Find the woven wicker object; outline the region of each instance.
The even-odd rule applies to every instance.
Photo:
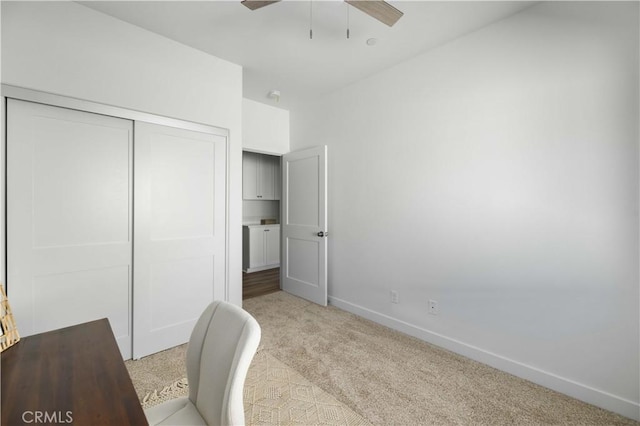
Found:
[[[0,352],[1,352],[18,342],[20,338],[18,331],[15,324],[8,299],[4,290],[4,286],[0,284],[0,326],[1,330],[0,341]]]

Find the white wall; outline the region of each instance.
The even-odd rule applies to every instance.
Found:
[[[260,219],[276,219],[278,224],[280,220],[280,201],[249,200],[243,200],[243,224],[249,225],[254,224],[260,224]]]
[[[8,84],[92,101],[225,128],[230,130],[230,197],[229,210],[230,232],[230,301],[241,305],[241,276],[242,260],[241,223],[242,71],[240,66],[230,63],[100,13],[73,2],[2,2],[2,82]]]
[[[289,111],[244,98],[242,102],[242,117],[243,141],[242,145],[245,150],[270,154],[283,154],[289,152],[290,135],[289,124]]]
[[[243,149],[249,151],[277,155],[281,155],[289,152],[290,138],[290,111],[244,98],[242,104]],[[261,218],[275,218],[279,220],[280,201],[260,201],[244,200],[243,205],[243,223],[250,224],[259,223]]]
[[[329,294],[333,304],[568,394],[637,419],[639,415],[638,164],[638,3],[585,3],[563,2],[538,5],[291,112],[291,150],[325,143],[329,148]],[[427,315],[427,299],[439,301],[440,316]],[[400,304],[391,304],[389,291],[398,290]]]

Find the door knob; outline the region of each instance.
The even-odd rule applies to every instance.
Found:
[[[324,237],[328,236],[328,232],[325,232],[321,231],[317,233],[317,236],[320,237]]]

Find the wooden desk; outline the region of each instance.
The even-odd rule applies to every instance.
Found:
[[[27,337],[3,352],[1,356],[1,425],[8,426],[39,423],[87,425],[148,425],[107,318],[87,323]]]

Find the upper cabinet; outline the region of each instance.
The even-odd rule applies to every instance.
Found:
[[[280,200],[281,190],[280,157],[249,152],[243,152],[243,200]]]

